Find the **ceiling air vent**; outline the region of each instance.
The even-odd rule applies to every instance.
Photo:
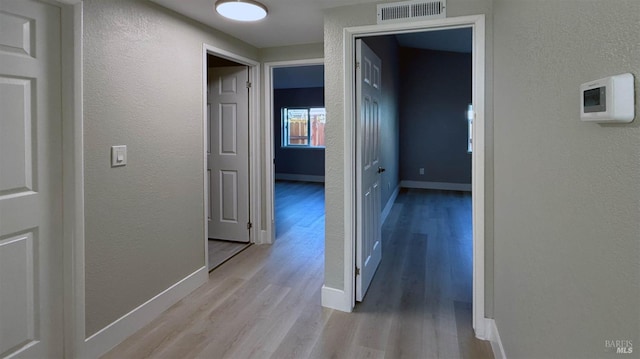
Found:
[[[386,3],[377,5],[377,24],[402,22],[433,19],[444,18],[446,17],[446,0],[440,0],[436,1],[407,1],[391,3]]]

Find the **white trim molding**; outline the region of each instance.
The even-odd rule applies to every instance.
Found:
[[[473,27],[472,74],[473,78],[472,93],[472,101],[475,111],[474,115],[472,159],[472,223],[473,249],[472,318],[473,328],[481,327],[479,323],[485,320],[485,193],[485,55],[485,15],[472,16]],[[476,329],[476,336],[479,334]]]
[[[74,358],[83,346],[85,323],[85,297],[84,254],[84,183],[83,134],[83,67],[82,63],[83,29],[83,4],[81,0],[57,1],[61,8],[62,84],[62,94],[63,178],[63,274],[64,287],[63,291],[64,321],[64,357]]]
[[[78,356],[82,358],[97,358],[102,355],[145,326],[173,305],[202,285],[208,281],[208,268],[204,266],[194,272],[136,308],[85,340],[85,346]]]
[[[344,291],[334,288],[323,286],[321,290],[321,298],[322,306],[328,308],[337,310],[345,312],[351,312],[353,308],[352,304],[350,299],[346,296]]]
[[[485,294],[484,245],[484,190],[485,172],[484,167],[485,145],[484,140],[485,132],[485,15],[473,15],[407,23],[362,26],[345,28],[343,37],[344,95],[344,200],[344,264],[343,268],[344,294],[342,301],[350,303],[349,312],[355,304],[355,280],[354,276],[355,260],[355,230],[356,226],[355,199],[356,177],[355,159],[356,155],[355,138],[356,130],[355,109],[355,42],[357,38],[414,32],[434,31],[446,29],[471,28],[473,33],[472,70],[472,102],[476,111],[473,129],[472,175],[473,247],[473,326],[478,337],[484,336],[485,327],[481,324],[485,318],[484,313]],[[322,305],[328,307],[332,304],[323,296]]]
[[[399,184],[389,198],[381,214],[380,223],[383,225],[386,220],[396,200],[400,190],[401,186]]]
[[[254,242],[257,244],[268,244],[271,242],[268,242],[270,238],[269,233],[269,232],[263,229],[260,232],[260,236],[259,241]]]
[[[264,119],[265,125],[263,137],[264,141],[263,155],[262,160],[264,164],[264,178],[266,190],[263,197],[265,202],[265,215],[266,221],[264,230],[267,232],[267,236],[263,238],[265,244],[272,244],[275,240],[275,206],[274,189],[276,176],[275,173],[274,134],[273,103],[273,68],[292,67],[315,65],[324,65],[324,58],[312,58],[306,59],[271,62],[264,63]],[[322,182],[325,182],[323,177]]]
[[[402,180],[400,186],[403,188],[425,189],[440,190],[459,191],[472,192],[472,184],[468,183],[456,183],[436,182],[418,181]]]
[[[484,321],[484,324],[486,337],[481,339],[490,341],[493,353],[495,359],[507,359],[504,349],[499,333],[495,320],[486,318]]]
[[[310,175],[298,174],[278,173],[274,175],[276,180],[298,181],[305,182],[310,182],[325,183],[325,176]]]

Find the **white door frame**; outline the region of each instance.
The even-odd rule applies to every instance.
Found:
[[[64,336],[64,356],[70,358],[79,357],[84,343],[85,320],[84,281],[84,172],[83,145],[83,111],[82,20],[83,0],[46,0],[61,7],[62,86],[61,93],[62,97],[63,179],[63,278]]]
[[[355,284],[354,271],[356,260],[355,256],[356,220],[355,206],[356,180],[356,165],[355,161],[356,149],[355,133],[356,126],[355,105],[355,39],[363,37],[470,27],[473,31],[472,74],[473,81],[472,98],[476,113],[473,129],[472,178],[473,258],[473,327],[478,338],[486,339],[489,333],[487,329],[488,323],[484,316],[485,288],[484,247],[484,224],[485,135],[485,16],[481,15],[468,16],[404,23],[350,27],[344,29],[344,116],[344,130],[345,212],[344,283],[345,300],[350,300],[351,310],[355,305]]]
[[[260,117],[259,108],[260,71],[259,62],[207,44],[203,44],[202,67],[203,81],[202,85],[203,127],[203,176],[204,196],[203,200],[204,216],[204,251],[205,255],[204,266],[208,268],[208,205],[209,193],[207,173],[207,148],[208,126],[207,95],[208,77],[207,54],[229,60],[249,67],[249,80],[252,84],[249,90],[249,212],[249,220],[253,224],[249,235],[251,243],[260,243],[259,239],[261,211],[260,200],[261,196],[260,175],[260,140]]]
[[[265,212],[266,221],[265,228],[262,232],[260,243],[267,244],[272,244],[275,240],[275,200],[274,195],[275,177],[274,162],[275,158],[273,149],[274,145],[273,92],[273,68],[294,67],[316,65],[324,65],[324,58],[313,58],[308,59],[272,62],[264,63],[264,93],[265,101],[264,108],[265,130],[264,137],[265,143],[263,151],[264,170],[265,178],[265,191],[264,195],[266,214]]]

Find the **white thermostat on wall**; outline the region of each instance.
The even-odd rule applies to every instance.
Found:
[[[633,121],[635,115],[634,94],[634,77],[630,72],[585,83],[580,86],[581,120],[585,121],[607,123],[627,123]]]

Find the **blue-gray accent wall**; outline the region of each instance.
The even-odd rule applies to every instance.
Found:
[[[281,109],[285,107],[324,107],[324,87],[309,88],[280,89],[274,90],[273,102],[274,138],[275,172],[277,177],[279,174],[313,176],[324,176],[325,166],[325,152],[324,148],[300,148],[282,147],[282,128]]]
[[[273,89],[279,89],[304,88],[309,88],[324,87],[324,65],[310,65],[308,66],[280,67],[273,69]]]
[[[467,108],[472,99],[472,54],[407,48],[400,48],[401,73],[400,98],[400,176],[401,180],[416,181],[471,184],[471,155],[467,151],[468,124],[466,114]],[[424,175],[419,174],[419,168],[424,168]]]

